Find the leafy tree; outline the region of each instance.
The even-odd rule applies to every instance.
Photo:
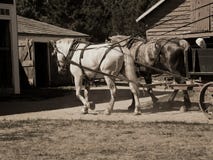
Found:
[[[135,19],[139,16],[148,8],[158,0],[94,0],[68,0],[64,1],[58,0],[50,0],[52,1],[44,0],[43,1],[37,0],[17,0],[17,10],[18,14],[27,17],[32,18],[59,26],[71,29],[77,31],[85,33],[91,35],[93,41],[98,42],[104,41],[108,36],[118,34],[132,35],[135,34],[144,35],[145,28],[142,22],[136,24]]]

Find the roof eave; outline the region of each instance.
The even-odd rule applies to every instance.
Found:
[[[161,0],[159,1],[149,9],[141,15],[136,19],[136,22],[138,22],[148,15],[149,14],[159,6],[164,2],[167,0]]]

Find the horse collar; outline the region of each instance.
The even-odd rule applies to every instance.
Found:
[[[77,40],[74,40],[72,44],[70,46],[68,53],[66,57],[66,60],[69,61],[71,60],[74,54],[74,52],[75,52],[78,45],[79,44]]]

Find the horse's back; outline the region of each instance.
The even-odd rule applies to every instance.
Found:
[[[111,71],[116,73],[119,72],[123,64],[124,58],[124,56],[120,48],[116,46],[112,46],[111,44],[103,44],[91,45],[87,46],[84,44],[80,44],[73,56],[72,60],[78,63],[81,63],[82,66],[87,67],[93,70],[99,70],[103,72],[106,72]],[[79,72],[78,75],[81,71],[81,68],[74,66],[72,66],[71,72]],[[92,71],[85,70],[85,72],[89,77],[93,77],[95,74],[95,72],[90,72]]]

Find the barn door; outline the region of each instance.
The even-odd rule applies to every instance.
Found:
[[[12,86],[12,73],[11,48],[10,38],[8,37],[11,37],[9,27],[10,29],[9,24],[10,24],[8,20],[0,20],[0,91],[1,93],[1,88],[11,88]]]
[[[26,39],[28,40],[19,40],[19,60],[21,65],[20,68],[20,72],[21,86],[24,86],[28,84],[22,84],[24,83],[28,83],[29,85],[34,86],[35,84],[35,73],[34,56],[33,42],[34,41]],[[22,71],[24,72],[21,72]],[[27,82],[26,81],[27,79]]]
[[[36,87],[47,87],[49,86],[50,76],[49,66],[50,62],[48,46],[48,43],[38,42],[34,42],[34,47],[35,67],[36,83]]]
[[[192,32],[199,32],[210,31],[210,8],[211,0],[193,0],[191,1],[192,3]]]

